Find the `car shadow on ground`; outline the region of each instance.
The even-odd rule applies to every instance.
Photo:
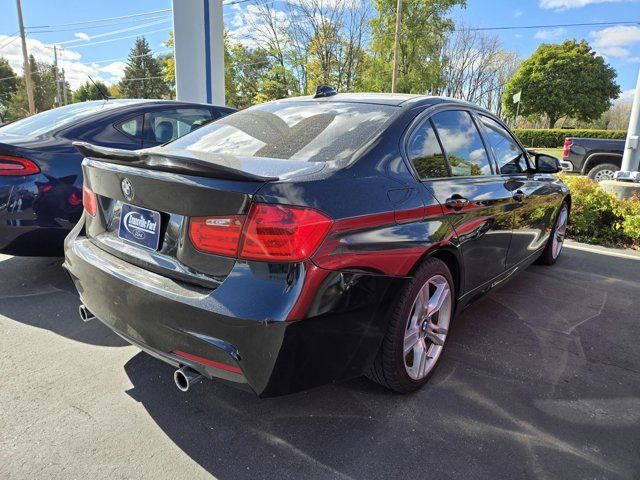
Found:
[[[133,386],[127,393],[144,407],[157,426],[192,459],[217,478],[388,478],[392,477],[467,478],[638,478],[640,471],[640,397],[640,312],[637,278],[640,260],[631,260],[568,249],[554,268],[534,266],[457,318],[442,362],[429,384],[413,395],[392,394],[363,378],[283,397],[261,400],[251,394],[218,383],[203,381],[185,394],[176,390],[172,380],[172,368],[140,352],[123,366]]]
[[[80,302],[72,282],[62,267],[62,258],[25,257],[0,257],[0,279],[2,279],[2,288],[0,292],[0,315],[24,324],[47,330],[72,340],[98,346],[124,346],[128,344],[99,322],[84,323],[79,319],[78,308]]]

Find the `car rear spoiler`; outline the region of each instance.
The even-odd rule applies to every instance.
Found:
[[[279,177],[267,177],[254,174],[215,163],[201,160],[195,158],[172,155],[163,155],[142,150],[134,151],[96,146],[86,142],[73,142],[73,144],[84,157],[98,160],[108,163],[139,167],[144,169],[214,178],[232,180],[254,182],[263,182],[276,181]]]

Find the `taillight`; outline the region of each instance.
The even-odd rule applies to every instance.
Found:
[[[332,225],[332,220],[320,212],[309,208],[264,204],[253,204],[247,216],[242,215],[218,217],[195,217],[190,219],[189,236],[195,248],[202,252],[251,260],[287,261],[292,262],[304,260],[311,256],[323,240]]]
[[[564,143],[564,146],[562,154],[563,157],[567,157],[570,153],[570,149],[572,145],[572,144],[571,140],[566,139]]]
[[[192,242],[196,249],[206,253],[212,253],[229,256],[237,256],[238,248],[245,216],[230,216],[226,217],[195,217],[190,220],[189,234]]]
[[[40,172],[40,168],[32,161],[24,158],[18,157],[0,155],[0,176],[23,176],[36,174]]]
[[[332,225],[332,220],[323,214],[313,209],[287,206],[264,204],[252,204],[243,235],[242,244],[239,257],[243,259],[287,261],[299,261],[309,258],[321,243]]]
[[[91,217],[95,217],[98,209],[97,200],[96,194],[89,189],[85,184],[83,187],[83,202],[84,208]]]

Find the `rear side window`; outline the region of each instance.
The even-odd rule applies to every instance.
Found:
[[[470,114],[465,111],[446,111],[435,114],[431,117],[445,151],[453,176],[479,176],[492,174],[489,159],[480,135]]]
[[[142,138],[143,114],[135,117],[121,122],[116,124],[116,128],[133,138],[140,139]]]
[[[411,136],[407,148],[407,154],[410,160],[413,164],[421,180],[433,178],[449,177],[449,173],[444,155],[441,148],[430,120],[427,120],[420,125]]]
[[[483,115],[479,115],[484,129],[486,139],[495,154],[501,174],[521,173],[527,171],[527,164],[526,155],[513,138],[499,123],[492,119]]]
[[[144,134],[149,140],[161,143],[165,143],[187,134],[208,123],[213,120],[211,110],[206,108],[178,108],[147,113],[147,125],[149,134]]]

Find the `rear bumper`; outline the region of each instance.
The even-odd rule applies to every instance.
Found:
[[[26,177],[5,177],[0,180],[0,253],[15,255],[52,256],[62,256],[64,239],[77,221],[82,211],[82,205],[68,205],[68,197],[76,190],[76,198],[80,198],[80,190],[71,185],[60,187],[52,187],[43,194],[42,189],[49,185],[43,174]]]
[[[82,301],[95,316],[125,339],[158,358],[175,366],[188,365],[209,378],[219,378],[241,387],[248,387],[260,396],[282,395],[333,381],[360,376],[372,362],[384,334],[386,311],[396,288],[405,280],[379,275],[328,271],[305,265],[284,270],[282,265],[239,262],[224,282],[214,290],[172,280],[130,264],[102,250],[81,234],[82,220],[65,241],[65,267],[72,277]],[[186,352],[204,361],[193,361],[175,352]],[[289,320],[291,312],[306,312],[293,320]],[[309,284],[314,286],[310,295]]]
[[[573,164],[570,161],[566,160],[562,159],[564,160],[560,160],[560,164],[563,171],[567,171],[571,172],[575,171]]]

